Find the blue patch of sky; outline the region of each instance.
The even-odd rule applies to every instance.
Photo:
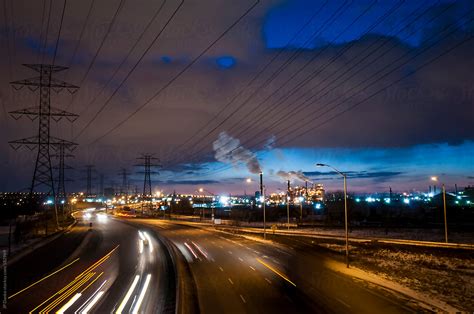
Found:
[[[287,43],[321,6],[322,1],[304,0],[291,0],[270,9],[265,17],[263,27],[263,35],[266,47],[271,49],[280,48],[299,48],[314,49],[319,48],[329,43],[334,44],[341,44],[360,39],[375,21],[394,6],[397,0],[380,1],[350,28],[342,34],[341,33],[352,21],[372,4],[372,0],[364,1],[355,1],[331,24],[324,27],[325,23],[342,4],[341,0],[328,2],[318,14],[308,27],[303,31],[299,37],[289,44]],[[428,31],[436,29],[436,25],[442,25],[448,20],[455,20],[473,8],[468,0],[457,1],[453,0],[425,0],[424,2],[414,1],[407,1],[397,10],[371,31],[371,34],[394,36],[408,45],[417,46],[421,44]],[[448,5],[454,2],[453,6],[443,15],[443,19],[439,18],[428,23],[440,5]],[[431,6],[431,11],[399,33],[399,31],[409,24],[417,15]],[[462,25],[465,21],[457,20],[458,25]],[[310,39],[315,33],[317,38]]]
[[[219,68],[226,69],[232,68],[236,63],[236,59],[232,56],[225,55],[227,56],[223,56],[217,57],[215,61]]]

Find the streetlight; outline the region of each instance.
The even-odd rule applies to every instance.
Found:
[[[442,185],[443,200],[444,218],[445,239],[445,242],[448,243],[448,238],[447,223],[447,219],[446,200],[446,191],[444,183]],[[430,178],[433,181],[438,182],[438,177],[434,176]]]
[[[344,200],[345,220],[345,237],[346,257],[346,266],[348,269],[349,265],[349,260],[348,231],[348,220],[347,199],[347,178],[346,174],[327,164],[317,163],[316,166],[319,167],[328,167],[330,168],[339,174],[343,177],[344,185]]]

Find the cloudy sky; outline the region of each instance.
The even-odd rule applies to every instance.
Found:
[[[216,193],[254,191],[257,185],[244,183],[247,177],[257,178],[255,173],[263,170],[269,190],[284,188],[285,172],[297,172],[332,189],[339,189],[341,184],[333,174],[313,165],[318,162],[329,164],[349,174],[349,188],[354,191],[386,191],[390,187],[397,191],[427,190],[430,176],[437,175],[449,186],[474,185],[474,42],[473,1],[377,1],[263,0],[257,1],[179,0],[86,0],[48,1],[6,0],[1,12],[0,101],[2,105],[0,140],[0,190],[15,191],[29,187],[36,157],[29,149],[12,150],[7,142],[35,135],[38,123],[25,117],[15,122],[6,112],[39,105],[39,94],[25,88],[16,92],[8,82],[36,76],[23,63],[53,63],[70,67],[54,76],[81,87],[75,94],[52,92],[51,105],[81,115],[73,124],[66,121],[52,122],[51,135],[79,143],[69,164],[75,168],[67,176],[76,181],[67,184],[69,190],[83,190],[85,186],[83,169],[86,164],[95,164],[98,175],[104,174],[106,186],[120,183],[119,168],[128,168],[132,185],[142,185],[136,158],[142,153],[151,153],[160,159],[160,174],[154,176],[154,187],[165,191],[192,192],[202,186]],[[294,174],[291,181],[302,183]]]

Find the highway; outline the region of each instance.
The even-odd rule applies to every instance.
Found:
[[[58,264],[56,251],[70,250],[69,244],[78,244],[66,241],[53,243],[43,250],[42,255],[32,254],[19,261],[20,266],[30,265],[26,276],[16,269],[9,285],[7,311],[13,313],[47,313],[51,312],[80,313],[169,313],[174,312],[175,302],[175,278],[174,269],[169,255],[160,242],[152,235],[135,227],[110,218],[102,213],[91,212],[77,215],[78,223],[70,232],[74,234],[86,230],[86,235],[78,246],[57,266],[44,273],[45,265]],[[88,230],[92,221],[92,229]],[[42,267],[35,267],[36,263]]]
[[[179,250],[189,264],[195,282],[200,312],[205,313],[253,313],[257,312],[274,313],[346,313],[350,312],[371,313],[396,313],[417,312],[421,309],[408,299],[336,272],[332,268],[330,263],[338,263],[327,257],[327,253],[316,246],[294,242],[286,246],[276,246],[251,239],[215,231],[210,228],[197,228],[190,224],[159,220],[133,219],[134,223],[150,225],[162,236],[170,240]]]
[[[176,300],[182,301],[188,305],[184,313],[369,313],[396,313],[419,312],[420,308],[409,299],[335,271],[333,266],[338,263],[322,249],[315,245],[293,239],[284,245],[264,242],[251,237],[244,237],[186,223],[162,220],[142,219],[121,219],[95,212],[78,214],[78,224],[71,230],[71,234],[85,234],[76,249],[69,248],[66,239],[43,249],[40,256],[32,253],[17,265],[33,265],[24,277],[16,271],[14,278],[16,282],[8,293],[8,312],[17,313],[169,313],[176,312]],[[188,268],[191,294],[178,296],[178,282],[187,276],[183,273],[177,273],[177,259]],[[64,251],[68,253],[62,262],[58,262],[58,255],[52,253]],[[55,265],[45,271],[48,264]],[[195,304],[189,296],[196,298]],[[93,225],[89,232],[90,221]]]

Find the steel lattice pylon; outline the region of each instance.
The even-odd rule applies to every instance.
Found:
[[[58,121],[65,117],[72,122],[79,116],[50,106],[51,101],[50,96],[52,90],[58,93],[65,88],[72,93],[76,91],[79,87],[53,78],[51,74],[67,69],[66,67],[43,64],[23,64],[27,67],[39,73],[39,77],[16,81],[9,83],[17,90],[27,86],[32,92],[39,89],[40,97],[39,106],[10,112],[13,118],[18,119],[24,115],[28,117],[32,120],[38,119],[38,132],[37,136],[22,139],[8,142],[15,150],[23,146],[32,150],[37,148],[37,154],[33,176],[30,190],[31,194],[38,186],[45,186],[47,194],[56,197],[51,161],[50,148],[57,150],[60,145],[67,150],[72,151],[77,144],[50,136],[50,125],[51,119]]]
[[[151,174],[156,172],[151,171],[152,166],[153,167],[160,167],[160,165],[156,164],[152,164],[152,160],[158,160],[158,158],[154,157],[153,156],[153,155],[148,154],[144,154],[140,157],[136,159],[140,160],[144,160],[142,164],[135,165],[138,166],[143,167],[144,171],[139,173],[144,173],[143,197],[145,199],[151,198],[152,194],[151,179]]]

